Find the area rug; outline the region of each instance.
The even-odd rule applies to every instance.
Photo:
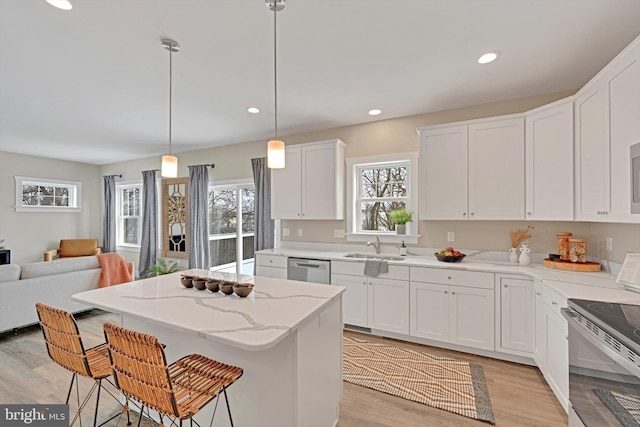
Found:
[[[491,424],[495,423],[483,369],[480,365],[437,356],[383,344],[374,343],[343,337],[343,379],[348,382],[437,408]]]
[[[608,408],[614,415],[621,425],[627,427],[632,427],[640,426],[640,397],[599,388],[594,388],[593,391],[598,397]]]

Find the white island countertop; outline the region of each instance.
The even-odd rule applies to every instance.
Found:
[[[242,298],[235,295],[225,295],[220,292],[212,293],[207,290],[200,291],[194,288],[186,288],[180,284],[180,274],[188,274],[236,280],[236,276],[228,273],[218,273],[205,270],[189,270],[176,273],[154,277],[119,285],[74,294],[72,300],[111,312],[137,318],[176,330],[251,351],[259,351],[271,348],[290,334],[307,319],[319,313],[337,299],[344,291],[344,287],[313,284],[302,282],[251,276],[238,276],[237,281],[256,284],[254,290],[248,297]]]

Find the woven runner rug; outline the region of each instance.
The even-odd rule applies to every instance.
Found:
[[[640,397],[599,388],[594,388],[593,391],[598,397],[609,409],[620,423],[623,427],[635,427],[640,426]]]
[[[374,343],[343,337],[343,380],[358,385],[468,417],[495,425],[495,423],[482,366],[477,364],[459,361],[450,358],[440,357],[383,344]]]

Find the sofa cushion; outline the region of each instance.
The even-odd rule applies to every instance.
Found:
[[[38,262],[22,265],[21,279],[25,279],[82,270],[100,268],[100,265],[97,256],[85,256],[83,257],[66,258],[48,262]]]
[[[20,279],[21,271],[21,266],[14,264],[6,264],[4,265],[0,265],[0,282],[4,282],[15,281]]]
[[[94,252],[97,248],[98,243],[97,239],[65,239],[67,240],[60,240],[59,257],[74,257],[91,255],[95,254]]]

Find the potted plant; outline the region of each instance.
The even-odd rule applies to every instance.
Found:
[[[397,234],[406,234],[406,223],[412,221],[412,214],[404,208],[399,208],[401,209],[394,210],[389,213],[390,220],[396,225],[396,230]]]
[[[178,266],[177,262],[173,261],[168,262],[164,259],[160,258],[157,261],[156,265],[148,269],[146,273],[147,277],[151,277],[153,274],[157,275],[161,275],[173,273],[178,270]]]

